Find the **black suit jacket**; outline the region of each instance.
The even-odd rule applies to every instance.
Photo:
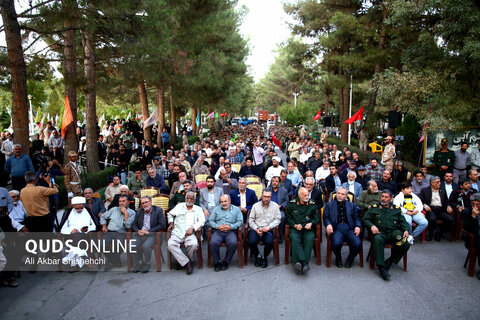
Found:
[[[322,193],[321,189],[315,188],[313,188],[311,194],[311,199],[314,200],[317,206],[318,210],[320,210],[323,206],[324,205],[322,197]]]
[[[426,205],[430,206],[432,199],[432,190],[431,186],[422,189],[419,196],[423,204],[428,204]],[[445,190],[439,189],[438,192],[439,192],[442,206],[443,209],[446,210],[448,203],[448,201]]]
[[[325,180],[325,184],[328,191],[331,193],[335,191],[335,181],[332,175],[329,175]]]
[[[336,200],[332,200],[325,205],[323,218],[325,227],[331,224],[333,228],[334,232],[335,232],[338,222],[338,205]],[[357,227],[361,228],[361,221],[359,217],[359,210],[357,206],[353,203],[346,200],[345,205],[346,213],[349,227],[353,230],[356,226]]]
[[[150,228],[149,232],[155,232],[166,229],[166,225],[165,216],[161,207],[153,206],[152,205],[152,209],[150,213]],[[145,212],[143,208],[139,208],[136,213],[132,227],[133,231],[137,232],[142,229],[144,221]]]
[[[472,209],[473,208],[469,207],[463,210],[462,213],[463,229],[468,232],[473,234],[475,238],[475,242],[477,246],[476,250],[480,250],[479,235],[480,230],[479,232],[480,227],[477,219],[473,218],[472,215]],[[467,237],[465,241],[465,245],[468,249],[470,245],[468,239]]]
[[[109,206],[108,206],[107,210],[110,210],[111,208],[118,207],[119,205],[119,200],[120,194],[116,194],[113,199],[113,200]],[[129,207],[130,209],[135,210],[135,198],[129,195],[128,194]]]

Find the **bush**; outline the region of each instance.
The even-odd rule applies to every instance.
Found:
[[[177,137],[177,142],[174,146],[175,151],[176,150],[180,150],[184,147],[183,146],[182,136],[178,136],[180,137]],[[187,138],[189,145],[191,145],[195,143],[200,140],[198,136],[191,135],[193,136],[188,136]]]
[[[81,173],[82,189],[89,187],[96,191],[97,191],[109,185],[109,177],[117,174],[117,171],[116,167],[107,167],[106,169],[93,173]],[[56,177],[56,182],[58,186],[59,192],[59,206],[60,208],[64,207],[68,205],[68,198],[63,176]]]

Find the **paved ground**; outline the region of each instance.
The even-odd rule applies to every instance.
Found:
[[[226,319],[250,319],[255,318],[278,319],[362,319],[479,319],[480,281],[475,278],[469,278],[462,267],[466,252],[463,243],[433,242],[413,245],[408,256],[408,272],[403,272],[399,265],[391,268],[392,280],[387,283],[380,278],[377,271],[370,271],[367,265],[363,268],[358,267],[358,257],[352,269],[325,268],[326,243],[322,243],[322,266],[314,266],[306,276],[299,276],[294,273],[292,266],[283,264],[283,245],[280,250],[282,264],[275,266],[271,257],[268,269],[256,268],[250,264],[239,270],[236,259],[227,271],[216,272],[208,268],[194,270],[194,274],[187,276],[184,271],[175,270],[169,271],[164,262],[162,273],[133,274],[122,271],[65,273],[52,272],[22,273],[18,289],[0,288],[0,319]],[[206,261],[206,244],[204,243],[204,260]],[[365,243],[365,256],[370,244]],[[344,248],[344,258],[348,249]]]

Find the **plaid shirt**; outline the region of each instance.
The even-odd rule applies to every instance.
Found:
[[[163,172],[163,176],[165,180],[166,182],[169,177],[171,172],[168,170],[164,170]]]
[[[379,165],[378,164],[376,169],[374,169],[372,168],[370,164],[369,163],[366,167],[366,175],[368,175],[370,176],[372,180],[376,181],[377,180],[381,180],[383,176],[383,174],[384,168]]]

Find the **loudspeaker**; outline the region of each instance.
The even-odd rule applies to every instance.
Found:
[[[401,124],[401,117],[402,119],[401,113],[397,112],[398,111],[391,110],[388,115],[389,127],[392,128],[396,128],[400,126]]]
[[[323,118],[323,125],[324,127],[328,127],[331,126],[331,117],[328,116],[327,118],[327,116]]]

